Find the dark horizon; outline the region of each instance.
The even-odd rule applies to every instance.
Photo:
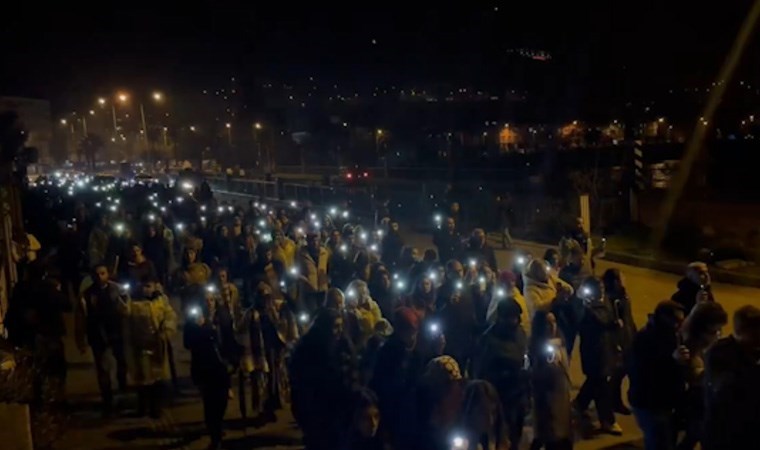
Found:
[[[234,4],[223,7],[188,7],[182,10],[161,6],[150,9],[105,7],[93,10],[47,6],[41,11],[21,11],[3,27],[7,50],[0,94],[49,98],[58,110],[75,107],[78,101],[121,88],[192,90],[236,76],[242,80],[273,79],[288,81],[306,80],[311,76],[327,82],[351,82],[360,85],[447,82],[515,86],[515,59],[508,56],[509,49],[543,50],[552,53],[553,76],[578,91],[579,99],[617,90],[639,91],[709,85],[731,44],[750,2],[743,0],[721,8],[703,8],[683,2],[619,2],[584,8],[540,2],[529,5],[488,5],[448,8],[407,5],[403,7],[357,6],[270,6]],[[748,80],[760,72],[756,34],[739,71]]]

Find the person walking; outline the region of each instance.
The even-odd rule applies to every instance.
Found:
[[[613,268],[606,270],[602,277],[606,300],[612,308],[614,315],[620,326],[616,331],[616,346],[625,361],[630,355],[632,342],[637,330],[633,319],[630,300],[628,296],[623,275],[618,269]],[[627,374],[625,364],[618,364],[610,382],[612,389],[612,403],[614,412],[624,415],[630,415],[632,411],[624,404],[622,396],[622,383]]]
[[[188,319],[185,324],[183,340],[185,348],[191,352],[191,378],[200,391],[203,404],[204,421],[210,437],[209,450],[221,449],[223,433],[223,421],[230,395],[230,383],[229,364],[222,356],[222,351],[218,338],[218,333],[208,311],[198,307],[192,307],[188,312]]]
[[[673,450],[676,440],[674,413],[684,393],[686,384],[686,367],[689,363],[690,356],[688,348],[681,344],[678,332],[685,317],[683,305],[672,301],[664,301],[659,303],[643,329],[639,330],[634,338],[628,371],[630,383],[629,401],[638,425],[642,431],[646,450]]]
[[[142,279],[140,293],[130,304],[127,313],[126,328],[128,335],[126,340],[128,365],[138,390],[138,415],[143,416],[147,411],[152,418],[159,418],[161,413],[164,382],[170,379],[169,356],[169,340],[177,331],[177,317],[166,296],[162,294],[156,277]]]
[[[113,410],[112,370],[111,357],[115,360],[116,377],[119,389],[123,393],[127,387],[127,366],[124,347],[123,318],[129,307],[129,292],[112,281],[107,268],[103,263],[95,266],[92,277],[93,283],[81,296],[76,309],[76,339],[79,350],[84,354],[89,345],[92,351],[102,403],[103,415],[108,416]]]

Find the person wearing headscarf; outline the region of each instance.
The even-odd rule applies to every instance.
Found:
[[[464,380],[459,366],[455,359],[446,355],[433,358],[426,366],[421,378],[417,393],[416,416],[415,428],[409,441],[413,443],[413,447],[407,447],[427,450],[444,450],[452,447],[453,432],[456,428],[464,398]]]
[[[354,280],[349,285],[346,291],[346,305],[349,315],[352,315],[357,325],[355,332],[359,333],[351,338],[357,348],[363,348],[367,341],[373,334],[377,323],[383,318],[379,305],[372,299],[367,284],[361,280]]]
[[[275,412],[290,401],[290,385],[286,362],[287,354],[297,341],[299,336],[299,330],[295,316],[284,300],[275,298],[269,285],[262,283],[258,287],[255,306],[248,311],[243,319],[244,324],[242,328],[247,331],[253,364],[253,370],[251,374],[253,410],[261,412],[261,417],[271,421],[276,419]]]
[[[570,450],[573,446],[573,435],[571,399],[571,382],[569,368],[570,363],[563,338],[553,313],[546,311],[537,311],[533,319],[532,330],[529,347],[529,354],[531,365],[531,378],[534,418],[534,441],[531,448],[536,450],[543,447],[547,450]]]
[[[463,407],[460,419],[462,434],[454,437],[462,439],[464,444],[461,448],[469,450],[507,450],[511,449],[508,434],[508,426],[504,418],[502,410],[502,403],[495,387],[486,380],[474,380],[467,383],[464,390],[464,396]]]

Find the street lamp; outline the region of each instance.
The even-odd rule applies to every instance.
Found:
[[[384,135],[384,130],[379,128],[375,130],[375,144],[376,156],[380,157],[379,148],[380,138]],[[388,163],[387,154],[383,156],[384,171],[384,175],[387,180],[388,177]]]
[[[163,100],[163,94],[160,92],[157,91],[153,93],[153,98],[154,100],[159,102]]]
[[[228,122],[224,124],[227,130],[228,138],[229,145],[232,146],[232,134],[231,130],[232,126],[231,123]]]
[[[261,123],[257,122],[254,124],[254,128],[258,130],[262,129],[262,127]]]
[[[191,126],[189,127],[190,131],[194,132],[196,131],[196,127],[195,126]]]
[[[67,120],[64,118],[59,120],[62,125],[66,125],[67,124]]]
[[[119,93],[117,96],[117,98],[120,102],[125,103],[126,103],[128,99],[128,95],[124,93]]]
[[[99,105],[104,106],[106,102],[106,99],[102,97],[98,98],[98,101]]]

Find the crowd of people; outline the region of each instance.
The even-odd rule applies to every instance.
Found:
[[[531,449],[571,449],[576,439],[596,433],[623,434],[615,414],[634,415],[643,432],[647,449],[692,449],[700,442],[705,449],[732,449],[751,437],[759,395],[752,385],[760,366],[760,310],[748,305],[735,313],[733,336],[718,340],[729,318],[712,293],[707,265],[692,263],[672,299],[659,303],[643,328],[637,329],[623,273],[612,268],[595,277],[588,237],[578,223],[545,255],[519,254],[504,268],[481,227],[462,235],[454,214],[441,219],[428,250],[408,245],[393,217],[381,217],[367,228],[352,215],[348,204],[320,209],[285,201],[273,206],[254,199],[244,206],[216,200],[205,183],[180,179],[174,186],[97,183],[95,179],[66,177],[41,181],[27,192],[28,218],[44,247],[57,249],[51,257],[23,263],[23,279],[14,290],[6,322],[11,344],[33,351],[42,368],[38,391],[61,397],[66,375],[64,312],[74,311],[76,342],[82,352],[92,351],[105,416],[115,413],[113,380],[121,392],[134,388],[137,393],[137,414],[160,417],[168,385],[179,390],[172,337],[180,331],[191,356],[191,377],[201,395],[211,448],[221,448],[226,409],[234,398],[242,416],[262,424],[277,420],[277,411],[290,407],[308,449],[463,449],[503,450],[520,447],[527,424],[533,429]],[[569,369],[571,357],[580,357],[585,380],[574,399]],[[622,385],[629,377],[628,403]]]

